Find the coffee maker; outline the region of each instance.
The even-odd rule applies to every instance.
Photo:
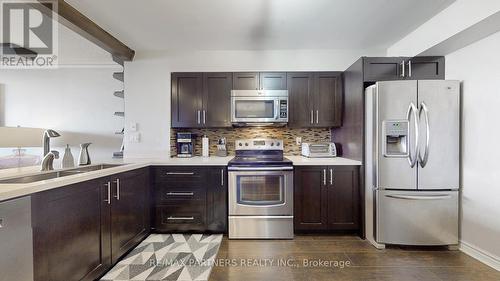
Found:
[[[194,137],[192,133],[186,132],[178,132],[177,135],[177,157],[185,158],[186,157],[192,157],[194,153]]]

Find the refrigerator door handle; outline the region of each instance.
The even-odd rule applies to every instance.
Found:
[[[401,195],[386,195],[386,197],[397,199],[412,200],[437,200],[450,199],[451,197],[451,195],[435,195],[421,196]]]
[[[419,119],[423,111],[424,115],[426,129],[426,133],[425,146],[424,155],[422,156],[419,150],[418,156],[421,167],[423,168],[426,166],[428,159],[429,152],[430,134],[430,129],[428,111],[429,113],[428,108],[425,102],[421,102],[420,106],[419,115]]]
[[[409,122],[410,124],[412,115],[413,115],[415,130],[414,140],[415,144],[414,146],[415,148],[415,152],[413,156],[411,155],[411,151],[409,151],[408,156],[408,161],[410,165],[411,169],[412,168],[416,165],[419,152],[419,129],[417,109],[414,103],[412,102],[411,102],[408,107],[407,116],[408,124]],[[410,135],[409,136],[411,142],[411,132]],[[409,129],[410,132],[412,131]]]

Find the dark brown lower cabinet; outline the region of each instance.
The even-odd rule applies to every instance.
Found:
[[[359,187],[359,168],[356,166],[299,166],[295,167],[294,176],[295,187],[294,192],[294,227],[297,232],[318,231],[327,231],[342,230],[355,231],[359,229],[360,216]]]
[[[100,178],[39,193],[32,196],[32,210],[34,249],[34,281],[53,281],[94,280],[104,274],[120,256],[131,249],[149,233],[149,196],[148,169],[143,169],[124,173],[111,177]],[[137,202],[133,202],[127,193],[131,192],[132,188],[136,189],[132,193],[145,193],[148,199],[144,200],[138,198]],[[116,196],[117,185],[112,182],[115,178],[120,178],[120,201]],[[119,247],[112,247],[112,241],[117,239],[121,242]],[[120,205],[113,212],[113,205]],[[138,175],[133,178],[127,175]]]
[[[204,167],[194,166],[173,166],[159,167],[153,168],[155,181],[154,185],[155,193],[155,215],[153,229],[157,232],[192,232],[203,233],[207,232],[218,233],[225,233],[227,230],[227,170],[225,166]]]
[[[112,178],[111,186],[115,189],[112,190],[111,219],[112,262],[114,263],[124,254],[138,243],[149,233],[150,227],[150,195],[149,172],[143,169],[120,174]]]

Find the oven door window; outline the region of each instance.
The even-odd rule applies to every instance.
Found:
[[[235,100],[235,118],[274,118],[275,114],[274,104],[274,100]]]
[[[237,203],[243,205],[266,206],[281,205],[285,203],[284,175],[242,175],[237,177]]]

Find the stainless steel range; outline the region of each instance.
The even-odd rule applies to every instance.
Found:
[[[236,157],[229,162],[228,170],[229,198],[229,239],[293,239],[293,166],[291,161],[283,157],[283,141],[270,139],[236,140]]]

